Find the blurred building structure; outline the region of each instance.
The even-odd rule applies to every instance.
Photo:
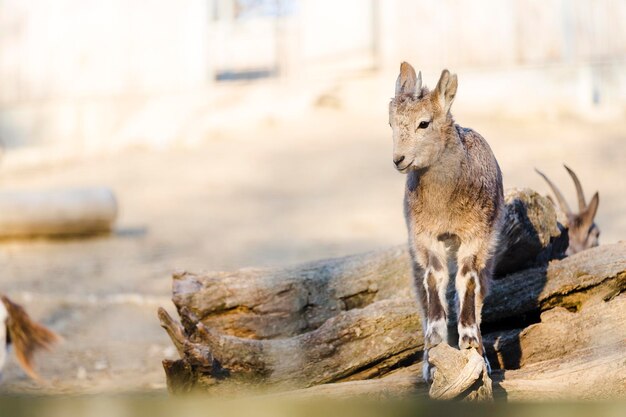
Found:
[[[0,2],[0,139],[6,149],[34,145],[94,151],[140,143],[163,147],[182,137],[196,141],[211,123],[234,119],[250,95],[263,89],[291,91],[305,84],[307,91],[357,74],[392,79],[400,61],[406,60],[423,70],[431,84],[444,66],[455,70],[463,79],[464,95],[474,111],[520,116],[537,113],[565,113],[586,116],[626,117],[626,2],[619,0],[346,0],[107,0],[4,0]]]

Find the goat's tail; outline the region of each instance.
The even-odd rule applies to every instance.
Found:
[[[23,307],[15,303],[5,296],[0,294],[0,300],[4,305],[8,314],[6,325],[8,330],[7,335],[7,342],[13,344],[17,360],[27,374],[36,381],[42,380],[33,368],[33,362],[34,354],[39,350],[50,350],[54,344],[60,341],[60,337],[55,333],[43,326],[33,321],[26,312]]]

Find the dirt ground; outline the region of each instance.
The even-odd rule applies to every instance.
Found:
[[[200,146],[173,147],[165,151],[136,148],[104,156],[70,160],[45,166],[0,171],[0,186],[4,189],[25,189],[76,186],[108,185],[116,192],[121,212],[113,235],[86,239],[11,241],[0,242],[0,290],[25,305],[31,314],[62,335],[65,340],[54,352],[39,356],[38,369],[50,383],[41,387],[29,381],[12,359],[6,367],[1,391],[8,392],[83,393],[130,391],[162,391],[166,388],[160,360],[176,354],[155,316],[158,305],[173,310],[169,298],[171,272],[175,270],[225,270],[247,266],[284,265],[320,258],[341,256],[404,242],[406,238],[401,206],[404,178],[392,169],[390,132],[384,107],[368,111],[312,107],[309,113],[283,120],[268,119],[263,124],[207,138]],[[624,180],[626,172],[626,121],[606,123],[569,120],[498,120],[457,112],[457,121],[482,133],[491,144],[503,170],[506,187],[531,187],[545,193],[549,190],[532,168],[541,168],[560,186],[574,207],[574,187],[561,165],[564,161],[578,173],[588,197],[597,189],[600,193],[599,223],[602,243],[615,242],[626,237],[626,205]]]

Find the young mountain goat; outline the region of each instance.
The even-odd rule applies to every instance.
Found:
[[[456,125],[450,111],[457,89],[457,77],[444,70],[433,92],[422,86],[421,73],[417,76],[412,66],[405,62],[401,66],[394,97],[389,105],[389,122],[393,132],[393,161],[398,171],[407,175],[404,204],[416,288],[424,325],[424,376],[427,381],[433,380],[427,356],[429,348],[447,341],[448,308],[446,294],[449,278],[447,266],[447,252],[450,244],[458,246],[457,257],[458,271],[455,282],[457,300],[459,349],[475,348],[484,355],[480,327],[482,306],[494,264],[493,257],[504,205],[502,179],[498,164],[487,142],[476,131]]]
[[[568,230],[569,245],[566,253],[568,256],[599,245],[600,230],[594,222],[599,203],[599,196],[598,191],[594,194],[588,206],[586,203],[581,183],[573,170],[564,165],[574,183],[577,192],[579,212],[575,213],[571,210],[567,202],[558,188],[549,180],[547,176],[538,170],[536,171],[548,184],[552,190],[558,202],[558,206],[565,216]]]
[[[6,361],[6,356],[10,345],[13,345],[16,356],[19,363],[27,374],[32,378],[36,380],[40,380],[39,376],[34,370],[32,361],[35,352],[40,349],[50,349],[53,344],[57,342],[59,338],[56,334],[44,327],[34,322],[25,311],[23,307],[13,302],[7,297],[0,294],[0,378]]]

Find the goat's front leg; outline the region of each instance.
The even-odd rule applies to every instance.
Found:
[[[432,370],[428,360],[428,349],[433,347],[443,342],[447,343],[448,335],[447,324],[448,312],[446,296],[446,291],[449,279],[445,247],[443,243],[437,240],[426,237],[420,237],[412,246],[411,252],[414,260],[414,277],[419,302],[422,309],[422,319],[424,331],[424,354],[423,361],[424,365],[423,372],[425,381],[432,381]]]
[[[483,302],[491,276],[492,263],[488,256],[487,250],[480,250],[483,246],[478,242],[470,242],[460,246],[458,254],[458,270],[455,282],[458,300],[457,322],[459,338],[458,343],[460,349],[476,348],[479,353],[485,357],[480,328]]]

